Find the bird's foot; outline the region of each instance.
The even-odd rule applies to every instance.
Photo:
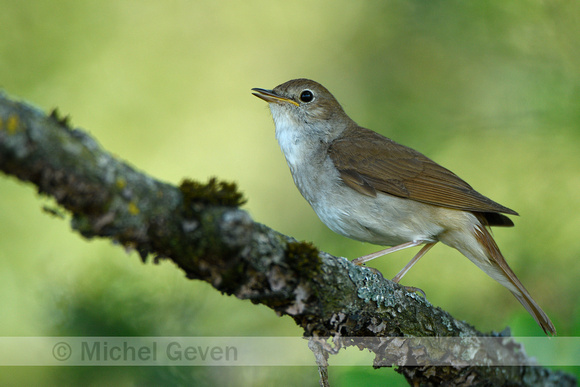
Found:
[[[417,287],[407,286],[401,285],[407,292],[414,293],[421,293],[426,300],[426,293],[421,289]]]

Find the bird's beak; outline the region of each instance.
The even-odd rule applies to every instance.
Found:
[[[299,106],[299,104],[293,100],[283,97],[276,95],[272,90],[268,90],[259,88],[253,88],[252,91],[255,91],[253,95],[264,100],[269,103],[290,103],[296,105],[294,106]]]

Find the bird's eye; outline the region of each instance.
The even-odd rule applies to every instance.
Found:
[[[300,101],[307,103],[312,101],[314,98],[314,97],[313,93],[309,90],[304,90],[300,95]]]

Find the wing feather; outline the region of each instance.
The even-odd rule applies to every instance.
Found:
[[[474,190],[471,186],[452,172],[418,152],[367,129],[355,127],[347,130],[343,136],[332,142],[328,151],[333,163],[339,171],[344,182],[350,187],[366,195],[375,196],[377,191],[434,205],[474,212],[491,213],[489,219],[490,225],[513,225],[510,219],[497,213],[518,214],[514,211],[497,203]]]

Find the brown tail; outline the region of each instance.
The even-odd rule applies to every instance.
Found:
[[[485,263],[478,259],[475,263],[491,277],[510,290],[518,300],[534,318],[546,334],[556,335],[556,330],[553,324],[547,315],[533,299],[508,265],[501,253],[496,243],[484,225],[477,225],[475,228],[475,236],[478,241],[484,248],[488,256]]]

